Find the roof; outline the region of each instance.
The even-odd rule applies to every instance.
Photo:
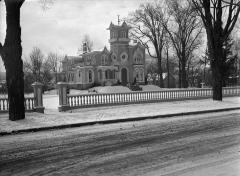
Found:
[[[91,51],[93,52],[89,52],[79,55],[82,56],[84,56],[82,57],[86,56],[98,54],[102,52],[103,51]]]
[[[125,21],[121,24],[123,25],[114,25],[111,21],[109,28],[106,29],[110,30],[114,28],[114,29],[118,29],[123,28],[130,29],[131,27],[127,25],[127,23]]]
[[[63,60],[62,62],[66,62],[67,60],[71,60],[78,61],[82,62],[83,60],[81,56],[68,56],[66,55]]]

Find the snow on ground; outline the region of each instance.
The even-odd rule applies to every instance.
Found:
[[[122,86],[98,86],[100,87],[96,87],[89,89],[89,92],[104,93],[120,93],[131,92],[131,91],[128,87]]]
[[[210,99],[181,101],[140,104],[125,105],[113,106],[100,107],[90,108],[81,108],[74,110],[66,112],[57,112],[58,101],[58,97],[56,97],[47,99],[43,99],[46,109],[45,114],[33,113],[26,113],[26,119],[18,121],[13,122],[8,120],[8,114],[0,114],[0,131],[10,131],[22,129],[36,128],[40,127],[55,126],[66,124],[71,124],[88,122],[97,121],[119,119],[130,118],[134,118],[148,116],[165,115],[167,114],[188,112],[219,109],[226,108],[232,108],[239,107],[240,99],[239,97],[224,98],[223,102],[213,101]]]
[[[26,97],[24,98],[33,97],[33,93],[28,93],[23,95]],[[9,96],[6,94],[0,94],[0,98],[7,98]]]
[[[88,92],[88,90],[84,90],[70,89],[70,93],[71,95],[80,94],[87,94]],[[53,89],[55,90],[45,91],[44,94],[45,95],[47,96],[48,95],[58,95],[58,89]]]
[[[70,89],[70,95],[82,94],[86,94],[89,93],[88,90],[80,90],[74,89]]]
[[[157,91],[164,90],[158,86],[154,85],[142,85],[144,86],[139,86],[143,88],[141,89],[144,91]]]

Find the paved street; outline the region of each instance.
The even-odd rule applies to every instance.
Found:
[[[21,176],[34,175],[87,175],[91,176],[96,175],[149,175],[147,176],[162,175],[190,176],[194,175],[201,176],[209,175],[240,176],[240,110],[224,112],[189,116],[184,116],[161,119],[147,120],[135,122],[121,123],[105,125],[97,125],[79,128],[31,133],[20,134],[0,137],[0,175],[6,176],[23,175]]]

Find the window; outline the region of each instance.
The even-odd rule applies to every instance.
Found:
[[[99,80],[102,80],[102,70],[99,70],[98,72],[98,76]]]
[[[112,57],[112,61],[116,61],[117,59],[117,58],[116,54],[112,54],[111,59]]]
[[[95,56],[91,56],[91,64],[94,65],[96,64],[96,61]]]
[[[135,55],[134,58],[134,62],[137,64],[141,64],[142,62],[142,55],[139,53]]]
[[[111,71],[110,70],[106,70],[105,73],[105,77],[106,79],[110,79],[110,73]]]
[[[121,38],[126,38],[126,33],[127,32],[123,31],[121,33]]]
[[[81,71],[79,71],[79,78],[81,78]]]
[[[101,65],[107,65],[107,56],[105,55],[104,54],[101,58]]]
[[[91,58],[92,57],[88,56],[84,59],[86,60],[86,65],[90,65],[91,63]]]
[[[111,30],[110,35],[110,39],[114,38],[113,37],[113,32]]]
[[[117,38],[117,31],[112,31],[112,38]]]
[[[126,60],[127,60],[128,56],[127,53],[122,53],[121,56],[120,56],[123,61]]]
[[[135,68],[134,70],[134,74],[137,81],[137,82],[141,82],[144,81],[144,69],[142,68]]]
[[[93,74],[92,76],[92,72],[93,71],[89,70],[89,83],[92,83],[93,79],[92,78]]]

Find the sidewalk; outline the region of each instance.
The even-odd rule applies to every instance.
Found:
[[[90,108],[78,109],[66,112],[61,112],[61,113],[56,110],[46,108],[45,114],[33,113],[26,113],[26,119],[18,121],[12,121],[8,120],[8,114],[0,114],[0,135],[4,135],[14,133],[23,132],[27,132],[45,130],[58,128],[77,127],[87,125],[91,125],[100,123],[104,124],[108,123],[112,123],[128,121],[141,120],[151,118],[160,118],[176,116],[192,114],[196,114],[210,112],[216,112],[236,109],[240,109],[240,97],[231,97],[227,98],[224,98],[222,102],[214,101],[212,99],[192,100],[182,101],[166,102],[143,104],[135,104],[127,105],[113,106]]]

